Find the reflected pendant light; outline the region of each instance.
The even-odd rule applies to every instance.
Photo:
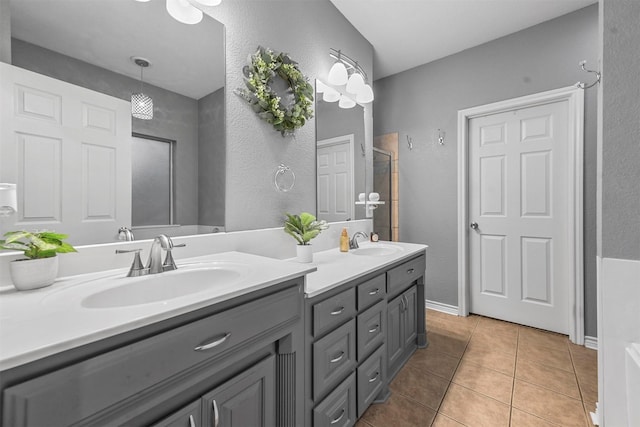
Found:
[[[151,97],[143,93],[143,69],[151,65],[149,61],[143,58],[137,57],[132,57],[133,62],[140,67],[141,76],[140,79],[140,93],[132,93],[131,98],[131,109],[133,117],[144,120],[149,120],[153,119],[153,101]]]
[[[341,95],[340,99],[338,104],[340,108],[347,109],[355,107],[356,103],[353,99],[344,95]]]
[[[203,12],[190,4],[188,0],[166,0],[166,8],[171,17],[184,24],[198,24],[203,18]]]
[[[323,101],[328,102],[334,102],[339,101],[340,97],[341,96],[339,92],[332,88],[327,86],[325,89],[323,93]]]

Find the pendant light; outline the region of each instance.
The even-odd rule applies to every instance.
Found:
[[[357,94],[364,90],[365,83],[362,75],[358,72],[354,72],[349,78],[346,87],[346,91],[353,94]]]
[[[186,0],[166,0],[166,8],[169,14],[178,21],[185,24],[198,24],[203,18],[203,12],[193,6]]]
[[[369,103],[373,101],[374,100],[374,96],[373,91],[370,85],[369,84],[365,84],[360,92],[358,92],[356,98],[356,102],[363,104]]]
[[[133,117],[144,120],[149,120],[153,119],[153,102],[152,98],[143,92],[143,70],[151,65],[150,61],[140,57],[132,57],[133,62],[140,67],[140,71],[141,75],[140,80],[140,93],[132,93],[131,98],[131,109]]]
[[[347,70],[345,66],[342,62],[338,61],[331,67],[328,77],[328,80],[330,84],[338,86],[346,84],[348,79],[348,75]]]
[[[339,102],[339,107],[345,109],[349,109],[355,107],[356,103],[353,99],[347,96],[343,95],[341,95]]]

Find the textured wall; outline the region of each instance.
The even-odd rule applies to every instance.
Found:
[[[321,101],[316,103],[316,126],[317,140],[321,140],[350,134],[354,134],[354,201],[359,193],[366,191],[365,186],[365,157],[362,156],[361,144],[365,146],[364,121],[364,112],[362,107],[358,105],[350,109],[343,109],[339,107],[337,102],[331,103]],[[365,210],[363,206],[358,205],[354,205],[354,217],[351,219],[365,219]]]
[[[457,306],[457,112],[462,109],[567,86],[589,77],[579,70],[578,63],[585,58],[591,66],[597,64],[598,11],[597,4],[589,7],[485,44],[381,80],[376,81],[376,99],[374,103],[374,136],[397,131],[400,135],[400,240],[429,244],[429,252],[427,270],[427,299]],[[596,89],[585,92],[585,193],[585,267],[586,335],[596,336],[596,281],[595,260],[596,242],[595,223],[596,157]],[[446,131],[445,146],[440,146],[434,140],[433,133],[438,127]],[[413,138],[414,149],[409,152],[406,142],[407,134]]]
[[[207,13],[225,25],[226,35],[226,104],[227,140],[225,223],[228,230],[252,229],[281,226],[284,212],[316,211],[315,124],[313,120],[297,131],[295,137],[284,138],[269,125],[261,120],[243,100],[232,93],[235,88],[243,87],[242,68],[246,65],[247,56],[255,51],[258,45],[289,53],[299,64],[301,70],[312,82],[316,77],[326,81],[328,72],[333,62],[329,56],[329,48],[340,49],[357,60],[371,77],[373,48],[346,20],[328,0],[247,0],[243,1],[225,1],[219,6],[206,9]],[[286,194],[276,191],[273,182],[274,174],[280,162],[290,166],[296,174],[295,188]]]
[[[602,231],[602,257],[635,260],[640,260],[640,63],[640,2],[636,0],[605,0],[603,4],[603,78],[602,91],[603,95],[602,156]]]
[[[197,127],[198,121],[197,100],[150,85],[145,85],[144,89],[154,100],[154,119],[149,121],[132,118],[132,131],[147,135],[176,140],[175,165],[176,197],[176,222],[182,224],[197,224],[197,208],[198,158],[197,147],[198,131]],[[45,75],[121,99],[129,100],[133,89],[139,89],[139,81],[64,55],[12,38],[12,64]]]
[[[224,114],[225,90],[222,88],[202,98],[198,102],[199,120],[198,135],[198,168],[199,174],[198,197],[199,201],[198,212],[198,224],[210,226],[224,226],[225,174],[225,164],[226,158]]]

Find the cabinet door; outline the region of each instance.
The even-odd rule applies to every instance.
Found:
[[[243,427],[247,426],[262,427],[274,426],[276,422],[275,399],[276,390],[275,385],[275,357],[271,356],[234,377],[203,396],[203,425],[215,427]]]
[[[202,427],[201,418],[201,400],[199,400],[175,412],[169,416],[152,425],[152,427]]]
[[[405,300],[404,323],[403,340],[404,338],[403,346],[405,351],[414,348],[416,346],[417,330],[417,290],[416,286],[414,286],[402,294]]]
[[[404,310],[404,301],[401,295],[387,304],[387,339],[386,343],[388,354],[388,371],[390,376],[395,374],[397,364],[400,360],[403,354],[404,332],[403,318]]]

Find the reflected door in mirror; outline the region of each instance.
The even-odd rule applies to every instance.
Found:
[[[354,138],[352,134],[339,137],[323,140],[317,142],[317,198],[318,208],[317,217],[328,222],[342,221],[353,219],[354,197],[353,160],[354,156]]]

